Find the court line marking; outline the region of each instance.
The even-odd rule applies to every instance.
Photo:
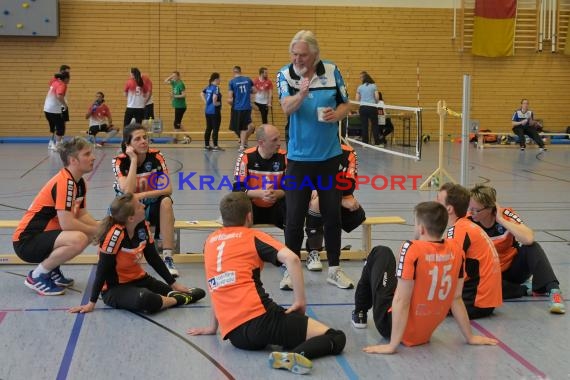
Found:
[[[499,343],[498,344],[499,347],[515,360],[532,373],[540,378],[544,379],[548,378],[546,374],[533,365],[523,357],[512,349],[510,347],[495,336],[489,331],[475,321],[471,321],[471,325],[478,330],[484,335],[490,338],[497,339]]]
[[[20,176],[20,180],[21,179],[28,174],[33,170],[36,168],[48,159],[51,157],[49,155],[47,156],[41,160],[35,165],[31,168],[29,169]]]
[[[355,380],[359,378],[359,377],[350,365],[346,358],[345,358],[343,354],[338,354],[340,355],[335,355],[335,359],[347,377],[348,379]],[[306,314],[310,317],[317,320],[316,314],[312,308],[307,306],[306,310]]]
[[[7,314],[7,312],[0,312],[0,322],[1,324]]]
[[[17,276],[26,278],[27,276],[27,275],[14,272],[8,271],[2,271],[5,273]],[[74,288],[72,287],[68,287],[65,289],[70,290],[78,293],[82,293],[82,291]]]
[[[140,313],[134,311],[130,311],[131,313],[140,317],[163,329],[172,335],[178,338],[192,347],[209,361],[225,375],[227,379],[235,380],[235,378],[225,367],[197,345],[192,342],[185,337],[166,326],[158,322],[147,316]]]
[[[80,332],[82,327],[85,315],[84,313],[77,313],[66,348],[64,352],[56,378],[58,380],[63,380],[67,379],[68,373],[70,368],[74,353],[79,337]],[[93,265],[87,282],[86,289],[91,289],[96,275],[96,267],[98,266]],[[89,292],[84,292],[82,299],[81,304],[86,304],[89,300],[90,296]]]
[[[56,308],[10,308],[0,309],[0,313],[3,312],[40,312],[63,311],[67,311],[69,307],[58,307]],[[544,297],[537,296],[535,297],[527,297],[516,299],[504,300],[503,303],[522,303],[545,302],[549,301],[548,297],[544,296]],[[339,306],[354,307],[354,303],[313,303],[311,304],[307,304],[307,307],[337,307]],[[177,310],[191,309],[198,308],[211,308],[211,305],[193,305],[189,306],[180,306],[175,309]],[[102,306],[96,308],[96,310],[107,311],[112,311],[119,310],[111,307]],[[281,304],[279,305],[286,308],[292,305],[290,304]],[[570,302],[570,298],[564,298],[565,302]],[[176,310],[172,310],[173,313]]]
[[[560,167],[566,168],[570,168],[570,166],[557,163],[546,160],[543,159],[542,156],[540,158],[537,154],[536,159],[544,163]]]
[[[570,180],[562,178],[560,178],[544,174],[534,171],[526,169],[522,169],[523,172],[526,172],[535,175],[552,179],[563,182],[570,182]]]

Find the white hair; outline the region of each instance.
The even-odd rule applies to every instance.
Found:
[[[315,66],[320,60],[320,48],[317,39],[312,31],[304,30],[300,30],[302,31],[297,32],[291,41],[289,49],[289,52],[292,53],[293,48],[296,43],[300,42],[304,42],[308,45],[310,52],[316,55]]]

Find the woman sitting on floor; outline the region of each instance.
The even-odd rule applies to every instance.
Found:
[[[145,207],[131,192],[114,199],[111,205],[110,214],[101,223],[99,238],[99,258],[96,275],[91,294],[90,303],[70,308],[71,313],[85,313],[93,311],[100,293],[105,304],[114,308],[151,313],[174,306],[190,304],[196,302],[205,296],[204,290],[197,288],[190,288],[178,283],[169,271],[157,252],[148,222],[145,222]],[[147,274],[141,264],[143,257],[166,282],[160,281]]]

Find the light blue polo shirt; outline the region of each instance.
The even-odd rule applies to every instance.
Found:
[[[348,102],[348,96],[343,78],[335,64],[327,61],[321,61],[317,64],[316,73],[310,83],[309,93],[297,110],[289,116],[289,128],[288,159],[296,161],[325,161],[342,153],[338,133],[338,122],[331,123],[318,121],[317,112],[317,107],[330,107],[334,109],[340,104]],[[293,65],[289,64],[281,68],[277,75],[277,79],[279,99],[297,94],[300,89],[301,78],[294,72]]]
[[[362,83],[357,89],[357,91],[360,95],[360,100],[361,102],[372,103],[376,104],[375,94],[378,90],[376,84],[372,83]]]

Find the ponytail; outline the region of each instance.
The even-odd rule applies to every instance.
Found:
[[[133,202],[134,196],[132,193],[127,193],[114,199],[110,207],[110,215],[106,216],[100,223],[96,236],[96,241],[102,244],[107,234],[114,224],[118,224],[124,226],[130,216],[134,215],[135,209]]]
[[[108,215],[100,221],[94,240],[98,242],[100,246],[103,243],[106,236],[108,232],[114,224],[116,224],[112,216]]]

